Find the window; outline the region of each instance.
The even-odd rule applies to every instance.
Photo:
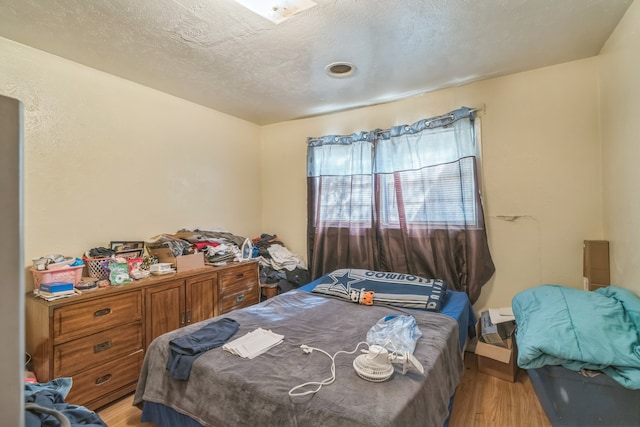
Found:
[[[386,227],[400,227],[399,205],[403,207],[405,223],[420,226],[444,224],[464,226],[469,225],[475,225],[477,221],[477,209],[475,201],[474,163],[473,158],[464,158],[457,162],[428,167],[415,171],[403,171],[392,174],[385,174],[381,176],[381,226]]]
[[[325,143],[313,148],[313,155],[309,156],[309,173],[322,176],[318,187],[319,203],[314,220],[333,226],[349,223],[372,227],[372,220],[379,215],[379,228],[398,228],[402,224],[426,227],[436,227],[443,224],[454,226],[476,226],[478,222],[478,206],[475,159],[478,153],[475,137],[478,133],[479,119],[474,121],[457,121],[451,124],[422,132],[414,131],[411,126],[399,127],[397,136],[388,131],[377,131],[341,137],[327,136]]]
[[[322,182],[319,211],[319,217],[320,221],[338,226],[341,223],[358,223],[362,226],[366,226],[371,227],[372,211],[372,202],[373,180],[371,175],[356,175],[351,177],[337,176],[331,176],[323,177]]]

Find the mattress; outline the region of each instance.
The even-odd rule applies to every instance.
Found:
[[[469,336],[473,336],[475,329],[475,317],[470,303],[466,294],[460,292],[448,291],[443,306],[441,314],[453,319],[457,322],[457,327],[455,331],[456,340],[460,354]],[[186,427],[197,427],[204,425],[195,419],[180,412],[166,405],[148,399],[144,399],[142,421],[150,421],[159,426]],[[297,289],[306,295],[314,288],[317,280]],[[449,396],[451,396],[455,390],[455,385]],[[405,312],[411,312],[413,309],[406,309]],[[449,400],[448,409],[450,411],[451,405]],[[324,296],[317,298],[330,298]],[[343,304],[350,304],[343,302],[339,302]],[[446,421],[442,424],[446,425]]]

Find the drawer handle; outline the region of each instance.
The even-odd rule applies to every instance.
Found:
[[[112,342],[113,341],[109,340],[102,343],[98,344],[94,346],[94,353],[98,353],[108,349],[111,348],[112,344]]]
[[[245,296],[243,295],[239,295],[241,296],[236,297],[236,302],[240,303],[240,302],[244,301]]]
[[[237,281],[238,280],[240,280],[244,278],[244,274],[242,273],[238,274],[236,276]]]
[[[100,317],[108,315],[111,313],[111,309],[110,308],[107,308],[99,310],[95,312],[94,313],[94,317]]]
[[[109,374],[105,375],[96,379],[95,383],[96,385],[100,385],[105,383],[109,381],[112,377],[112,374]]]

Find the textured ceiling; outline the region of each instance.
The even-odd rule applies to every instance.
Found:
[[[315,0],[317,5],[278,25],[253,13],[231,0],[0,0],[0,36],[130,80],[261,125],[390,101],[446,87],[597,55],[633,0]],[[356,65],[358,71],[345,78],[329,77],[324,70],[326,64],[348,60]]]

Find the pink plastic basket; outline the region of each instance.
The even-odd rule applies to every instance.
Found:
[[[52,270],[47,270],[39,271],[32,268],[31,270],[33,275],[34,285],[35,289],[39,289],[40,285],[44,283],[63,282],[69,282],[75,285],[82,280],[82,270],[84,265],[77,266]]]

